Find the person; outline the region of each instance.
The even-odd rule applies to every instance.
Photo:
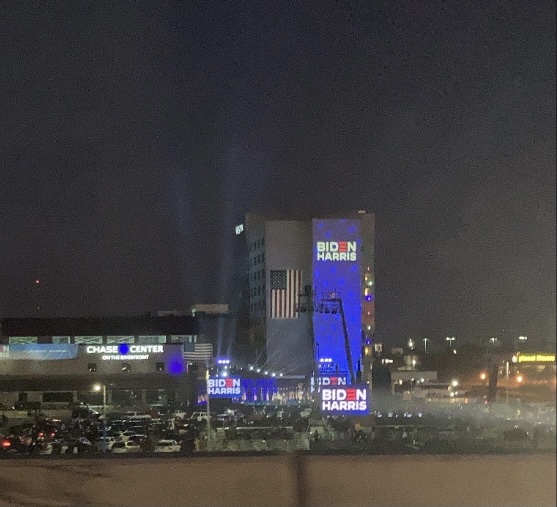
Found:
[[[533,431],[532,439],[534,448],[538,448],[539,444],[540,433],[540,429],[537,427],[535,427]]]
[[[313,438],[314,442],[318,442],[320,438],[320,434],[319,434],[318,430],[315,430],[314,435],[313,433]]]

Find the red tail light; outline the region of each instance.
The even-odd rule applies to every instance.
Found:
[[[11,446],[11,442],[7,440],[3,440],[0,444],[1,447],[4,448],[9,448]]]

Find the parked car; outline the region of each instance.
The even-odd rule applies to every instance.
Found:
[[[207,413],[208,412],[194,412],[190,418],[189,419],[189,420],[193,420],[199,422],[203,421],[207,421],[209,417]],[[211,414],[210,416],[212,420],[214,418],[213,414]]]
[[[127,430],[125,431],[118,431],[110,432],[110,436],[111,436],[117,439],[115,440],[127,441],[131,438],[129,437],[136,435],[136,432],[132,430]]]
[[[21,438],[13,436],[9,436],[7,437],[0,437],[0,454],[17,453],[26,453],[28,448],[22,440]]]
[[[136,421],[149,421],[152,419],[151,415],[143,412],[139,412],[129,411],[122,414],[125,419]]]
[[[114,443],[111,449],[112,454],[127,453],[139,453],[142,449],[140,445],[133,441],[129,440],[127,441],[119,441]]]
[[[156,444],[154,452],[163,453],[177,453],[181,451],[181,447],[179,443],[175,440],[159,440]]]
[[[145,441],[147,439],[147,435],[143,434],[136,434],[131,436],[130,436],[128,440],[131,441],[132,441],[140,445],[142,445]]]
[[[112,447],[115,443],[119,441],[116,437],[110,436],[109,436],[105,439],[102,437],[98,439],[96,443],[96,447],[99,452],[103,452],[103,440],[107,441],[106,442],[106,447],[107,451],[110,451]]]
[[[84,453],[88,453],[93,451],[93,446],[87,438],[83,437],[73,438],[67,440],[61,444],[60,452],[63,454],[68,454],[77,453],[79,454]]]

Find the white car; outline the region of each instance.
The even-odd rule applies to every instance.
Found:
[[[97,440],[96,445],[98,451],[101,452],[103,451],[103,441],[104,439],[106,443],[106,447],[107,451],[110,451],[112,447],[115,443],[119,441],[117,438],[111,436],[107,436],[105,440],[102,436],[101,438]]]
[[[142,449],[140,445],[135,442],[127,440],[129,441],[121,441],[115,442],[112,446],[111,451],[113,454],[124,453],[139,453]]]
[[[208,412],[194,412],[190,418],[191,420],[195,420],[199,422],[203,421],[203,420],[207,421],[209,417],[207,413]]]
[[[181,446],[174,440],[159,440],[156,444],[154,452],[167,453],[176,453],[181,451]]]
[[[128,441],[130,437],[136,435],[136,432],[132,430],[127,430],[125,431],[118,431],[111,433],[111,436],[114,437],[117,441],[119,440],[124,441]]]

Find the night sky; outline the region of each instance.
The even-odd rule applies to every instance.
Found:
[[[250,210],[324,214],[361,209],[377,214],[376,262],[377,338],[388,343],[426,336],[439,341],[449,334],[463,341],[489,336],[510,337],[526,334],[534,340],[556,341],[555,205],[555,4],[554,0],[387,2],[356,1],[74,2],[3,2],[0,6],[0,316],[32,316],[38,303],[44,316],[130,315],[187,307],[196,302],[225,302],[232,263],[233,226]]]

